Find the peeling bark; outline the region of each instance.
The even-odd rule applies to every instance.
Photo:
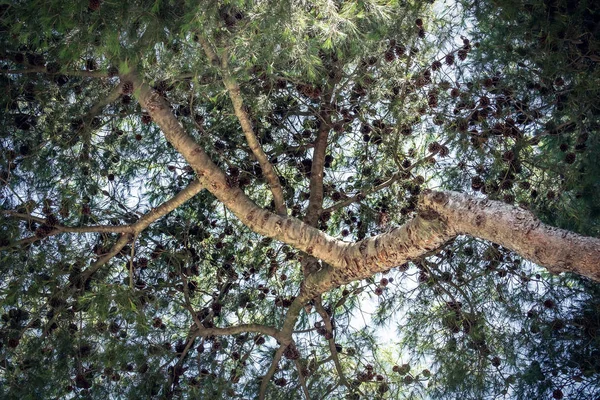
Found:
[[[428,220],[418,216],[406,224],[389,232],[348,245],[342,252],[342,259],[309,276],[304,283],[304,288],[312,297],[353,281],[364,279],[398,265],[423,256],[435,249],[440,247],[456,236],[447,227],[445,223],[437,219]]]

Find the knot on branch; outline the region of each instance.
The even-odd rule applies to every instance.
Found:
[[[418,215],[423,219],[427,221],[431,221],[433,220],[440,219],[440,214],[434,210],[430,208],[425,208],[421,210],[420,210]]]
[[[162,97],[160,93],[157,91],[153,89],[150,93],[147,99],[146,104],[146,109],[151,113],[157,110],[162,110],[164,107],[164,102]]]

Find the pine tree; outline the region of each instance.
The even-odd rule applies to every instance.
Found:
[[[0,5],[0,122],[0,277],[0,393],[3,398],[352,398],[563,398],[596,398],[600,392],[598,281],[600,277],[598,127],[598,8],[593,2],[467,2],[444,6],[420,2],[280,2],[149,2],[138,0],[127,2],[86,2],[32,1]],[[391,323],[398,327],[390,347],[379,342]]]

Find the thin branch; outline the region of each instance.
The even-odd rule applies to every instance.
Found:
[[[335,366],[339,376],[340,381],[343,385],[349,389],[354,389],[348,382],[346,378],[341,364],[339,358],[334,338],[332,337],[328,342],[331,355]],[[320,316],[323,320],[326,328],[328,332],[333,332],[333,326],[330,317],[327,312],[324,308],[322,304],[321,296],[317,296],[314,300],[315,300],[315,309]]]
[[[32,221],[36,222],[40,224],[45,224],[46,222],[47,221],[43,218],[24,213],[21,213],[17,211],[9,210],[1,210],[2,213],[8,216],[23,220]]]
[[[49,75],[56,75],[77,76],[95,78],[106,78],[110,77],[107,71],[87,71],[83,70],[61,71],[57,73],[51,73],[47,71],[45,67],[37,67],[33,66],[28,68],[20,69],[4,70],[0,69],[0,74],[22,74],[37,73],[41,73]]]
[[[48,237],[63,233],[111,233],[130,234],[134,235],[140,232],[150,224],[168,213],[201,191],[204,187],[196,180],[187,187],[181,191],[171,199],[158,207],[153,209],[142,217],[134,224],[118,226],[106,225],[102,225],[79,227],[71,227],[59,225],[53,226],[53,230],[48,233],[42,238],[35,236],[29,237],[0,248],[1,251],[19,245],[29,243]],[[34,221],[41,224],[47,224],[48,220],[46,219],[10,210],[2,210],[2,214],[20,219]]]
[[[258,400],[264,400],[266,395],[266,391],[269,383],[272,378],[278,367],[279,362],[284,352],[288,345],[289,344],[281,344],[274,356],[271,364],[268,371],[263,378],[261,382]]]
[[[0,69],[0,74],[16,74],[37,73],[41,73],[53,76],[54,75],[59,76],[57,75],[79,76],[97,78],[105,78],[110,77],[107,71],[98,71],[76,70],[52,72],[49,72],[45,66],[34,65],[25,60],[17,61],[14,55],[6,54],[0,54],[0,59],[12,62],[16,64],[25,66],[27,68],[8,70]]]
[[[305,378],[302,372],[302,368],[297,358],[295,361],[295,365],[298,372],[299,381],[303,391],[306,400],[311,400],[309,392],[307,387]]]
[[[406,169],[403,168],[402,171],[394,173],[388,180],[374,187],[365,189],[360,192],[329,207],[323,210],[323,212],[333,212],[349,205],[353,203],[358,202],[365,198],[368,195],[390,186],[399,180],[405,178],[413,169],[422,164],[429,162],[429,160],[434,158],[434,156],[430,155],[419,160]]]
[[[109,252],[94,263],[83,273],[88,278],[96,272],[101,266],[105,264],[113,257],[128,243],[130,235],[135,237],[153,222],[177,208],[200,192],[205,187],[197,180],[195,180],[169,200],[145,214],[135,223],[130,226],[134,233],[126,234],[122,233],[122,235]]]
[[[279,362],[285,350],[292,342],[292,333],[298,319],[301,308],[308,300],[301,294],[296,297],[288,309],[282,328],[278,333],[277,339],[281,345],[275,354],[271,366],[262,380],[259,395],[259,399],[264,400],[268,384],[276,370]]]
[[[271,152],[268,154],[272,157],[277,157],[287,153],[290,154],[296,152],[301,152],[311,148],[315,148],[313,143],[308,143],[306,144],[299,145],[297,146],[293,146],[283,147],[279,149],[275,149]]]
[[[70,227],[61,225],[53,226],[53,231],[48,234],[47,236],[55,235],[61,233],[132,233],[133,231],[132,225],[120,226],[104,225],[100,225],[81,227]],[[19,219],[36,222],[40,224],[44,224],[48,225],[48,219],[28,214],[21,213],[11,210],[1,210],[2,213],[10,217],[13,217]]]
[[[255,133],[249,116],[244,106],[240,88],[237,82],[230,73],[227,63],[227,56],[224,55],[220,63],[220,70],[222,75],[222,79],[233,105],[235,114],[239,121],[249,146],[252,152],[256,158],[269,185],[272,193],[276,211],[280,215],[287,215],[283,191],[278,177],[271,163],[262,148]],[[211,63],[215,66],[219,66],[219,58],[208,41],[199,34],[199,41]]]
[[[329,207],[323,210],[323,212],[332,212],[356,202],[363,200],[367,195],[371,194],[390,186],[394,183],[401,179],[402,174],[398,173],[394,173],[391,178],[384,182],[378,185],[368,189],[362,191],[355,195],[336,203]]]
[[[278,341],[280,337],[280,334],[278,330],[272,327],[267,326],[258,324],[242,324],[223,328],[206,328],[202,327],[194,331],[201,337],[234,335],[247,332],[258,333],[275,338]]]
[[[24,238],[19,240],[15,242],[13,242],[6,246],[2,246],[0,247],[0,251],[2,251],[10,249],[16,247],[25,246],[38,240],[40,239],[35,236],[29,236],[31,237]]]
[[[109,251],[93,263],[82,273],[83,279],[85,281],[101,268],[101,267],[107,263],[123,249],[131,239],[133,235],[127,234],[122,234]]]
[[[122,89],[121,85],[116,85],[111,91],[111,92],[100,101],[90,108],[90,110],[85,114],[84,118],[86,121],[90,121],[101,112],[103,108],[112,103],[118,100],[122,93]]]
[[[115,87],[102,99],[91,107],[89,111],[83,116],[82,120],[84,123],[83,134],[82,132],[83,142],[82,150],[84,159],[88,160],[92,134],[91,136],[92,123],[95,117],[97,117],[107,105],[116,101],[121,96],[122,90],[122,85],[120,84]]]

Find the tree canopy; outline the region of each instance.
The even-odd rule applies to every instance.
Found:
[[[381,399],[596,398],[600,395],[600,87],[600,5],[591,0],[285,1],[93,0],[70,2],[54,0],[1,2],[0,6],[0,396],[10,399],[67,398]]]

